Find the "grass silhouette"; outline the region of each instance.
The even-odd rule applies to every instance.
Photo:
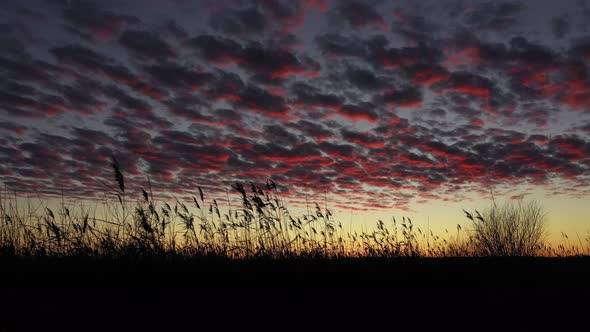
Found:
[[[116,185],[111,191],[116,200],[107,202],[103,208],[107,214],[100,219],[88,211],[63,204],[55,211],[43,204],[24,211],[17,207],[17,197],[4,194],[0,206],[0,255],[8,256],[148,257],[153,256],[216,257],[236,259],[251,258],[375,258],[422,257],[543,256],[557,256],[578,255],[588,251],[583,244],[553,247],[545,242],[546,224],[542,207],[536,202],[493,204],[482,213],[464,212],[472,222],[468,230],[457,224],[457,236],[444,239],[431,232],[424,232],[408,218],[394,219],[387,223],[378,220],[373,230],[358,232],[346,232],[328,208],[322,209],[316,202],[314,211],[298,216],[292,215],[284,204],[273,181],[269,179],[264,186],[235,183],[231,186],[241,203],[239,208],[228,206],[223,214],[217,199],[205,199],[205,192],[200,188],[190,204],[177,199],[172,205],[167,202],[158,203],[154,200],[149,181],[147,189],[141,188],[141,196],[131,203],[126,195],[125,178],[117,160],[113,158],[111,164]]]

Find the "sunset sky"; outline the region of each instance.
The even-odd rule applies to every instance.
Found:
[[[345,221],[373,223],[378,218],[407,215],[430,227],[450,228],[465,219],[461,210],[486,207],[492,194],[499,199],[522,197],[538,199],[546,207],[554,235],[563,230],[585,234],[590,226],[590,1],[319,1],[185,1],[181,0],[121,1],[2,1],[0,9],[0,183],[19,192],[85,198],[103,194],[112,182],[110,159],[113,155],[120,161],[130,195],[138,195],[149,175],[154,192],[170,196],[195,195],[198,186],[220,194],[236,181],[264,183],[270,176],[293,206],[304,207],[306,201],[326,202]]]

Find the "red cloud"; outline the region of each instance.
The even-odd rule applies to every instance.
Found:
[[[318,11],[322,12],[326,12],[328,9],[328,1],[326,0],[306,0],[306,8],[308,9],[313,8],[315,7]]]
[[[449,74],[443,70],[429,69],[424,69],[413,74],[413,83],[425,86],[429,86],[438,82],[448,80]]]
[[[309,78],[316,78],[320,76],[320,71],[309,70],[305,68],[301,67],[296,67],[289,65],[285,65],[284,67],[278,68],[271,73],[271,78],[275,79],[280,78],[286,78],[290,76],[297,75],[303,76]]]
[[[370,123],[375,123],[377,120],[374,116],[366,113],[348,113],[340,109],[340,110],[339,114],[344,117],[352,121],[357,121],[364,120]]]
[[[476,127],[483,127],[485,123],[480,119],[474,119],[470,121],[470,125]]]
[[[376,148],[376,149],[385,147],[385,142],[381,138],[377,137],[365,132],[360,132],[345,131],[343,134],[343,138],[348,141],[359,145],[363,147],[370,148]]]
[[[478,86],[466,84],[462,84],[464,85],[455,85],[451,90],[455,91],[456,92],[464,93],[479,97],[483,99],[488,100],[490,97],[491,93],[489,88],[485,87]]]
[[[118,33],[128,25],[128,21],[120,17],[112,17],[109,21],[104,21],[102,25],[92,27],[91,30],[95,38],[101,41],[106,41],[112,38],[112,36]]]
[[[357,121],[364,120],[370,123],[376,123],[378,117],[377,113],[370,109],[371,105],[360,106],[354,105],[344,105],[341,107],[336,107],[335,112],[339,115],[344,117],[352,121]]]
[[[479,63],[481,60],[479,47],[471,46],[456,50],[449,48],[445,49],[444,52],[447,57],[444,61],[445,67],[454,67],[462,65],[471,65]]]
[[[460,162],[465,160],[467,158],[460,151],[452,149],[440,142],[434,141],[429,142],[416,144],[416,147],[423,151],[428,152],[435,156]]]
[[[272,109],[264,107],[260,107],[255,104],[250,104],[246,103],[245,106],[249,108],[252,112],[260,114],[264,116],[282,119],[284,121],[288,121],[293,120],[298,118],[297,116],[290,114],[291,110],[288,108]]]
[[[564,154],[569,160],[574,161],[578,161],[586,158],[590,158],[590,148],[585,142],[580,139],[576,138],[556,138],[550,142],[550,144],[556,146],[560,153]]]
[[[565,83],[567,86],[566,92],[562,99],[563,102],[572,108],[578,110],[590,107],[590,85],[587,80],[583,79],[573,79]]]
[[[409,165],[417,167],[430,167],[434,166],[434,162],[426,158],[417,156],[418,155],[407,153],[405,153],[399,156],[399,160],[402,164],[407,165]]]
[[[390,55],[385,55],[382,59],[382,61],[384,68],[393,69],[394,69],[411,65],[416,63],[417,59],[414,57],[410,55],[388,54]]]
[[[483,176],[485,175],[484,170],[485,170],[485,166],[480,164],[476,162],[465,161],[458,164],[459,169],[464,173],[470,174],[470,175],[474,177],[477,176]]]

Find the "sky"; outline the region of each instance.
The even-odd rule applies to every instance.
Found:
[[[462,217],[462,210],[488,205],[491,196],[508,199],[530,197],[541,201],[558,228],[586,232],[590,213],[590,1],[340,1],[318,0],[294,1],[190,1],[176,0],[120,1],[31,0],[0,2],[0,182],[17,192],[85,198],[103,195],[112,181],[111,156],[119,160],[130,193],[139,195],[148,175],[155,193],[181,197],[195,194],[198,186],[220,193],[236,181],[262,183],[272,177],[283,197],[299,208],[312,201],[324,202],[346,219],[361,221],[394,215],[415,215],[423,222],[448,227]]]

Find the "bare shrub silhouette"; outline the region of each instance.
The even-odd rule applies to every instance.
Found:
[[[466,217],[472,221],[472,232],[469,243],[472,248],[473,254],[480,256],[535,256],[543,249],[543,242],[546,236],[546,213],[541,205],[535,200],[526,202],[522,200],[508,201],[498,206],[494,200],[490,206],[481,213],[476,210],[474,214],[465,211]]]

